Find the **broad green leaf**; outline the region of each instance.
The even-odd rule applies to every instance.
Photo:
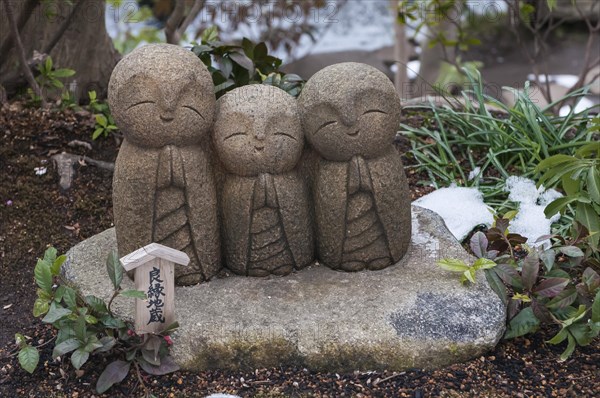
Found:
[[[556,254],[554,250],[552,249],[548,249],[543,251],[540,253],[540,259],[543,263],[545,267],[546,271],[551,271],[553,267],[555,262]]]
[[[558,362],[563,362],[567,360],[572,354],[573,353],[576,346],[576,341],[574,337],[570,334],[568,334],[568,343],[567,347],[560,357],[560,361]]]
[[[104,128],[100,127],[96,129],[93,134],[92,137],[93,140],[97,139],[104,131]]]
[[[469,269],[469,266],[463,261],[458,259],[446,258],[448,259],[443,259],[437,262],[438,267],[439,266],[443,269],[448,271],[457,272],[463,272]]]
[[[43,261],[48,262],[46,263],[51,264],[56,260],[57,256],[57,251],[54,247],[50,247],[45,251]]]
[[[139,299],[144,300],[147,298],[145,292],[136,290],[125,290],[119,293],[121,294],[119,295],[130,298],[135,298]]]
[[[546,342],[554,345],[559,344],[564,341],[568,337],[568,333],[567,329],[563,328],[552,338]]]
[[[585,346],[589,345],[592,340],[592,335],[591,337],[590,329],[587,324],[579,323],[577,324],[571,325],[568,329],[571,334],[575,339],[578,345]]]
[[[108,121],[106,117],[102,114],[96,114],[95,116],[96,124],[100,126],[106,128],[108,124]]]
[[[74,75],[75,75],[76,72],[74,70],[70,69],[58,69],[53,72],[54,77],[61,78],[70,77]]]
[[[541,172],[549,168],[555,167],[559,165],[571,163],[579,161],[575,157],[562,154],[558,154],[550,157],[540,162],[536,168],[536,172]]]
[[[125,328],[126,324],[120,319],[111,317],[110,315],[106,315],[99,320],[108,328],[118,329]]]
[[[67,305],[72,310],[76,308],[77,304],[76,298],[76,294],[75,290],[67,286],[65,286],[65,288],[63,296],[63,300],[66,306]]]
[[[92,295],[85,296],[85,300],[92,312],[98,315],[103,315],[108,313],[107,307],[105,301],[97,297]]]
[[[597,157],[600,157],[600,141],[596,141],[585,145],[579,148],[576,152],[576,156],[581,157],[586,157],[591,155],[595,152],[599,153]]]
[[[554,215],[558,213],[568,205],[574,202],[578,202],[582,197],[579,195],[575,195],[573,196],[568,196],[559,198],[555,200],[548,204],[544,210],[544,214],[545,214],[547,218],[553,217]]]
[[[47,300],[39,299],[39,298],[35,300],[33,308],[33,313],[34,317],[38,317],[48,312],[50,305],[48,301]]]
[[[598,213],[594,209],[591,204],[582,203],[578,203],[576,209],[576,220],[578,221],[586,227],[591,235],[596,237],[596,240],[600,234],[600,217]]]
[[[74,325],[74,329],[75,337],[78,339],[83,342],[86,341],[87,335],[87,327],[85,319],[85,315],[79,315],[75,321]]]
[[[51,271],[50,267],[52,266],[46,261],[42,260],[38,260],[34,270],[34,274],[36,283],[40,288],[49,294],[52,294],[52,287],[53,283]]]
[[[480,258],[475,261],[473,267],[475,270],[484,269],[490,269],[495,267],[496,263],[492,260],[491,260],[484,258]]]
[[[470,268],[463,272],[463,274],[464,278],[474,284],[475,282],[476,284],[475,275],[475,271],[477,271],[473,268]]]
[[[570,275],[565,271],[561,269],[555,268],[545,274],[546,277],[553,277],[566,278],[570,278]]]
[[[127,375],[128,375],[130,367],[130,362],[121,361],[120,359],[109,364],[104,370],[98,379],[96,387],[97,392],[101,394],[108,390],[111,386],[124,380]]]
[[[530,291],[536,282],[538,277],[539,269],[539,259],[538,255],[535,251],[531,251],[523,261],[522,270],[521,274],[524,288]]]
[[[569,326],[573,324],[583,318],[586,312],[586,306],[584,305],[579,305],[579,307],[573,311],[570,311],[568,315],[570,317],[562,322],[564,326]]]
[[[600,204],[600,171],[596,167],[592,167],[588,173],[587,183],[588,183],[587,189],[593,201]]]
[[[495,293],[499,296],[505,306],[507,304],[508,300],[506,288],[505,286],[496,273],[491,270],[485,270],[485,275],[489,285]]]
[[[562,187],[565,192],[567,196],[577,196],[580,190],[580,182],[577,178],[573,178],[571,174],[565,174],[561,179]]]
[[[57,276],[60,274],[60,269],[62,265],[66,260],[66,255],[61,255],[52,262],[51,271],[52,275]]]
[[[583,257],[584,255],[583,251],[577,247],[575,246],[563,246],[565,247],[560,247],[558,250],[567,256],[575,258],[578,257]]]
[[[107,259],[107,269],[110,279],[112,282],[115,290],[118,290],[122,281],[123,275],[123,268],[119,260],[116,250],[113,250],[109,255]]]
[[[41,322],[49,323],[51,324],[66,316],[70,315],[73,312],[69,309],[65,308],[61,306],[57,306],[53,301],[48,312]]]
[[[73,351],[81,347],[81,342],[75,338],[71,338],[64,341],[54,347],[52,355],[52,358],[55,359],[58,357]]]
[[[519,312],[510,322],[504,337],[506,339],[514,338],[536,331],[539,326],[539,320],[535,316],[531,307],[527,307]]]
[[[91,315],[85,315],[84,317],[87,324],[92,324],[92,325],[97,323],[98,322],[97,318]]]
[[[546,307],[550,309],[556,309],[565,308],[569,306],[574,303],[578,296],[577,290],[573,289],[568,289],[561,292],[546,304]]]
[[[39,354],[36,348],[28,345],[20,350],[18,354],[18,360],[21,367],[29,373],[32,374],[37,366],[39,361]]]
[[[81,348],[76,350],[71,354],[71,362],[75,369],[79,370],[88,359],[90,354]]]
[[[541,296],[551,298],[556,296],[569,284],[570,280],[565,278],[548,278],[543,281],[535,287],[534,292]]]
[[[142,356],[149,364],[157,366],[161,364],[160,358],[153,350],[143,349],[141,350]]]
[[[592,310],[591,321],[595,323],[600,322],[600,291],[598,291],[598,292],[595,296],[592,306]]]

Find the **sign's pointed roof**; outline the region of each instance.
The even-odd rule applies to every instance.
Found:
[[[173,263],[185,266],[189,264],[190,259],[186,253],[157,243],[151,243],[119,259],[120,260],[125,270],[130,271],[154,259],[158,258],[173,262]]]

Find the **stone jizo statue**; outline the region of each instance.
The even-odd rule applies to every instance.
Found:
[[[368,65],[356,63],[342,63],[325,68],[314,75],[306,84],[299,98],[304,131],[308,141],[319,156],[313,171],[313,204],[315,208],[317,253],[318,259],[328,267],[344,271],[377,270],[390,266],[400,260],[407,251],[411,235],[411,215],[408,185],[400,158],[393,146],[393,141],[400,122],[400,99],[392,83],[383,73]]]
[[[109,85],[109,102],[112,113],[125,138],[118,155],[113,182],[113,206],[119,253],[125,255],[154,242],[185,252],[191,258],[190,267],[176,268],[176,283],[180,285],[194,284],[208,280],[220,271],[220,249],[216,194],[212,165],[205,150],[213,123],[215,108],[212,77],[201,61],[190,51],[178,46],[165,44],[154,44],[138,48],[120,61],[114,69]]]
[[[223,166],[227,172],[219,199],[222,211],[222,226],[226,264],[229,269],[237,274],[251,276],[286,275],[311,263],[314,259],[313,232],[309,210],[309,193],[303,179],[296,169],[304,148],[304,138],[296,100],[281,89],[264,85],[251,85],[235,89],[218,100],[213,142]]]

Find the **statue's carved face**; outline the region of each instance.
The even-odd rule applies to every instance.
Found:
[[[325,69],[308,82],[300,98],[303,125],[307,139],[314,149],[324,158],[333,161],[347,161],[357,154],[366,158],[376,158],[390,149],[399,126],[400,101],[390,80],[382,73],[367,65],[349,64],[334,65]]]
[[[219,100],[213,140],[220,158],[226,168],[232,173],[243,176],[255,176],[261,173],[279,174],[293,169],[300,159],[304,143],[304,139],[300,119],[294,99],[282,90],[264,86],[254,85],[234,90]]]
[[[118,125],[128,140],[142,147],[161,147],[168,144],[179,145],[195,144],[208,135],[214,117],[215,101],[210,75],[201,62],[191,52],[175,46],[155,45],[139,49],[139,54],[131,53],[132,57],[123,59],[124,65],[118,65],[111,79],[109,98],[112,112]]]

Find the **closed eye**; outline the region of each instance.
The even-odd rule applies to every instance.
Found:
[[[370,109],[372,110],[368,110],[363,113],[363,115],[371,113],[378,113],[387,114],[387,113],[381,110],[377,109]]]
[[[154,101],[149,100],[145,101],[142,101],[129,106],[126,110],[128,110],[134,107],[145,104],[153,104],[156,102]]]
[[[244,136],[247,134],[244,132],[238,132],[234,133],[224,138],[224,141],[237,136]]]
[[[315,135],[316,134],[322,129],[332,124],[337,123],[337,121],[329,121],[324,123],[315,131]]]
[[[204,117],[198,110],[191,106],[184,105],[183,108],[186,108],[191,110],[197,114],[203,119],[205,119]]]
[[[283,132],[276,132],[275,135],[280,135],[285,136],[294,140],[297,141],[297,139],[291,135]]]

